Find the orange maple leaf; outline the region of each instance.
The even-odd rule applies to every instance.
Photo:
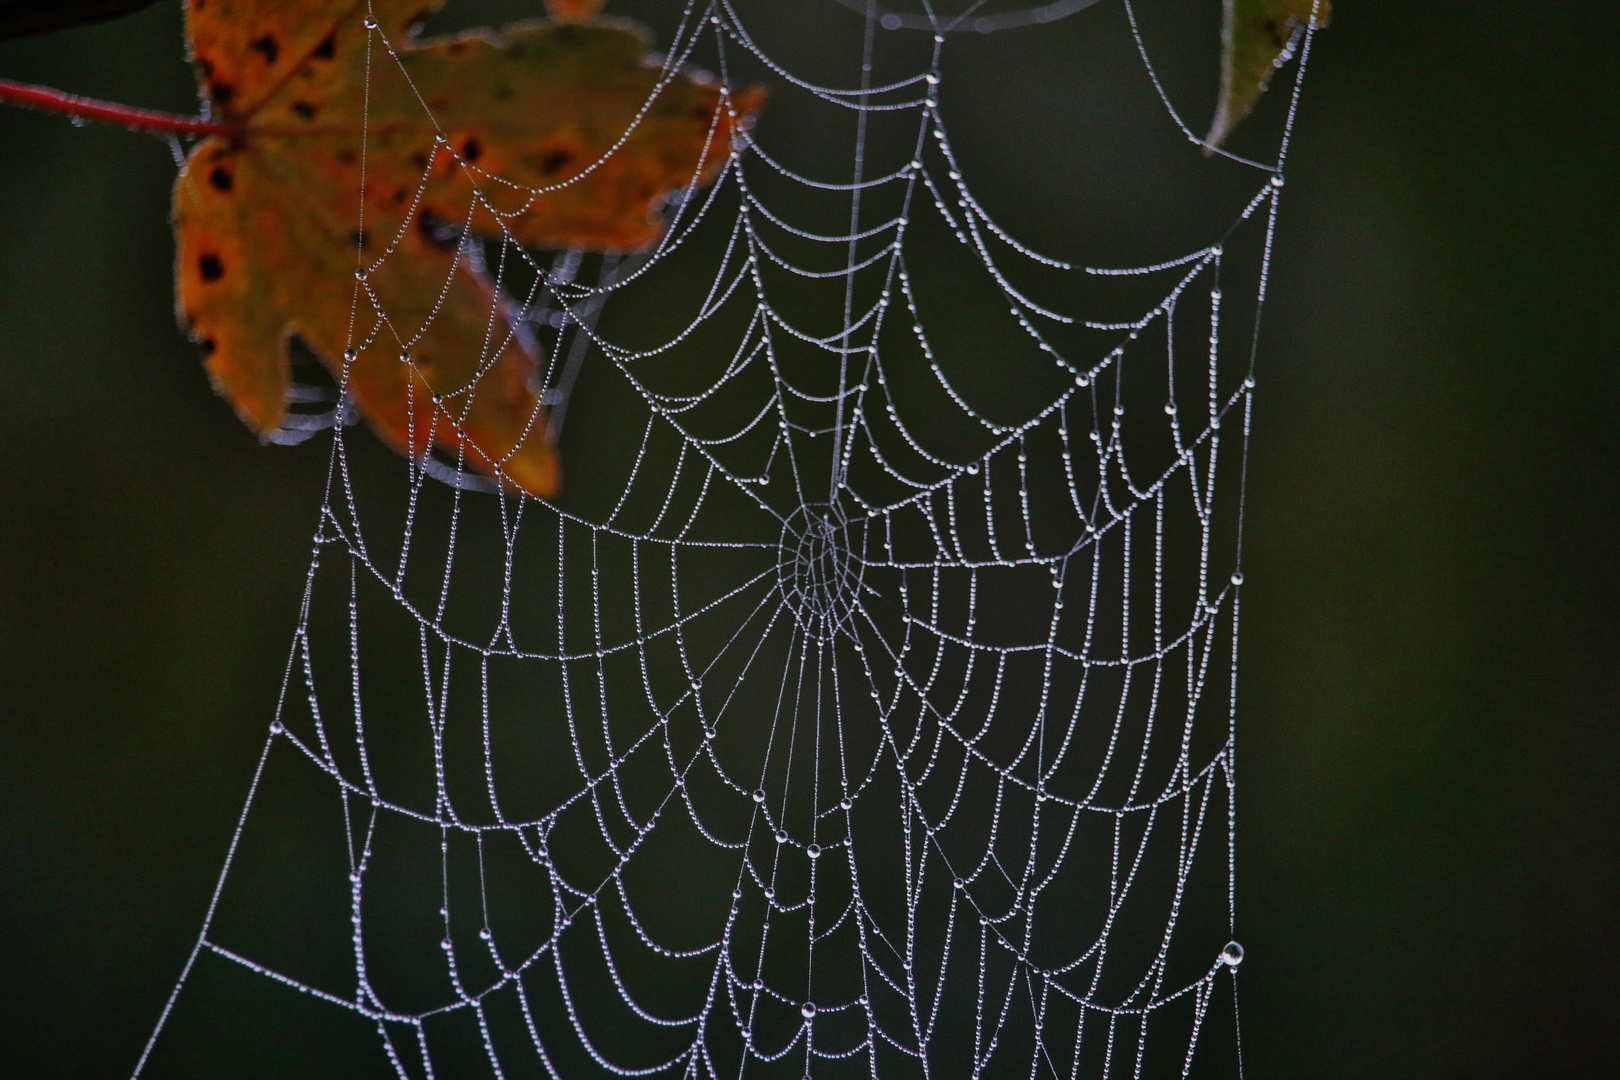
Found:
[[[214,120],[230,129],[196,145],[174,185],[178,316],[203,347],[209,375],[248,425],[265,435],[283,424],[290,381],[288,342],[295,335],[332,371],[375,431],[394,449],[419,456],[435,445],[470,466],[541,497],[556,493],[560,471],[536,385],[538,356],[515,330],[512,306],[468,256],[464,237],[482,235],[531,246],[631,251],[653,243],[662,231],[655,209],[670,191],[712,180],[763,100],[761,90],[730,93],[699,72],[667,72],[648,60],[645,33],[625,22],[573,21],[594,5],[559,3],[569,21],[527,23],[433,40],[415,40],[411,29],[440,4],[411,0],[189,0],[185,20],[192,57]]]

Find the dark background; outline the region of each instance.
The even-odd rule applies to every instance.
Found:
[[[1313,59],[1287,185],[1262,354],[1250,493],[1240,724],[1239,912],[1247,1076],[1533,1077],[1601,1075],[1620,1057],[1620,673],[1615,532],[1620,461],[1615,188],[1620,91],[1609,52],[1620,22],[1607,5],[1345,2]],[[130,1069],[194,936],[275,699],[320,498],[322,450],[261,448],[211,392],[172,318],[169,148],[152,138],[6,109],[0,119],[0,927],[0,1075],[109,1077]],[[172,3],[123,20],[0,45],[0,75],[178,112],[195,106]],[[1173,4],[1214,25],[1216,0]],[[1061,141],[1040,149],[1044,170],[1061,165]],[[1075,19],[1121,17],[1111,0]]]

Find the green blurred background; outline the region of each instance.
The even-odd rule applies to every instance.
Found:
[[[1527,1077],[1603,1075],[1620,1056],[1620,576],[1613,551],[1620,518],[1620,307],[1615,192],[1620,91],[1610,54],[1620,23],[1612,5],[1345,2],[1314,55],[1285,197],[1262,354],[1251,482],[1242,678],[1239,894],[1247,1076]],[[275,701],[323,484],[323,450],[261,448],[210,390],[171,315],[170,149],[152,138],[6,109],[0,119],[0,883],[0,1076],[119,1076],[130,1069],[193,938]],[[0,76],[184,112],[196,101],[178,35],[178,5],[166,2],[126,20],[0,45]],[[1064,145],[1040,147],[1042,182],[1061,179]],[[324,1030],[302,1011],[277,1030],[310,1041]],[[1215,26],[1217,0],[1171,4]],[[1075,19],[1121,18],[1116,0]]]

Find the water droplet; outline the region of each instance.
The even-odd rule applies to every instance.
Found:
[[[352,884],[359,884],[361,880],[361,875],[358,871],[350,872],[349,879]]]
[[[979,467],[975,462],[974,464],[970,464],[965,468],[969,475],[976,475],[979,471]]]
[[[1227,943],[1220,953],[1220,960],[1229,967],[1237,967],[1244,960],[1244,948],[1234,940]]]
[[[776,893],[775,887],[766,887],[764,890],[764,896],[769,900],[774,900]]]
[[[452,943],[450,939],[446,938],[440,941],[441,949],[448,952],[452,949]]]
[[[815,1016],[817,1009],[813,1003],[807,1002],[801,1006],[801,1013],[807,1020]]]
[[[1231,583],[1234,585],[1241,585],[1244,581],[1242,573],[1234,573],[1231,577]]]
[[[274,721],[269,725],[269,729],[272,735],[278,735],[284,732],[285,728],[281,721]]]
[[[763,789],[756,789],[752,794],[753,801],[762,804],[766,797]]]
[[[954,879],[953,885],[957,889],[961,889],[965,888],[965,882],[962,878],[958,877]]]
[[[351,363],[357,359],[358,353],[356,349],[350,348],[344,351],[344,358],[346,363]]]
[[[742,895],[742,890],[739,888],[734,888],[732,891],[732,895],[734,899],[740,899]]]
[[[808,846],[807,851],[808,856],[812,859],[818,859],[823,851],[819,845],[813,843]]]
[[[1280,187],[1284,185],[1284,177],[1280,174],[1276,174],[1271,177],[1270,183],[1275,187]]]
[[[789,840],[788,833],[784,830],[778,830],[775,835],[775,839],[778,844],[784,844]]]
[[[364,21],[363,25],[369,30],[373,30],[378,27],[378,23],[376,19],[368,16]]]
[[[489,927],[485,927],[480,930],[479,935],[482,940],[487,941],[492,940],[492,932]]]
[[[1167,402],[1163,409],[1167,415],[1175,415],[1176,409],[1174,402]]]
[[[847,796],[840,800],[839,805],[840,809],[847,811],[851,809],[853,804],[851,799]]]

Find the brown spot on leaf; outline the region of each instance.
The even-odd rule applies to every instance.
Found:
[[[205,357],[214,353],[218,347],[213,338],[203,338],[197,342],[200,350]]]
[[[234,88],[230,83],[222,82],[213,82],[210,87],[210,97],[216,104],[225,105],[230,101],[234,92]]]
[[[261,54],[267,64],[274,65],[279,55],[279,47],[274,35],[266,34],[250,42],[250,47]]]
[[[323,60],[331,60],[335,54],[335,37],[329,33],[315,48],[312,54],[315,58]]]
[[[561,149],[555,149],[546,153],[541,161],[541,170],[547,177],[552,176],[567,166],[572,160],[571,152]]]
[[[297,115],[306,120],[313,120],[318,110],[317,106],[308,102],[298,101],[291,104],[290,109]]]
[[[212,187],[221,192],[229,192],[233,185],[233,177],[230,171],[221,166],[217,166],[210,172],[209,181]]]
[[[432,246],[445,251],[453,250],[457,245],[461,233],[455,226],[431,213],[424,211],[418,217],[418,228],[424,240]]]
[[[369,230],[361,229],[353,230],[350,234],[350,242],[360,250],[365,250],[369,243]]]
[[[211,282],[219,280],[224,275],[224,267],[220,258],[213,254],[203,254],[198,261],[199,271],[204,281]]]
[[[482,147],[476,139],[468,139],[464,145],[463,150],[463,157],[469,163],[475,162],[480,156],[482,151]]]

